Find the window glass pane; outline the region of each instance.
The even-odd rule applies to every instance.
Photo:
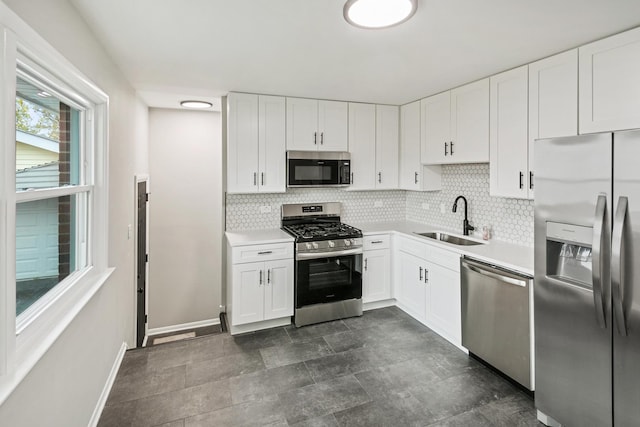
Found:
[[[80,139],[80,111],[67,105],[55,96],[18,76],[16,94],[16,190],[58,187],[71,184],[80,184],[80,157],[79,153]]]
[[[87,194],[80,194],[20,203],[16,207],[16,315],[20,314],[58,284],[71,273],[85,267],[87,263],[86,246],[86,222],[82,218],[86,217]]]

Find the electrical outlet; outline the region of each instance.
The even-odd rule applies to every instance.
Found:
[[[380,200],[376,200],[374,203],[374,207],[377,208],[382,208],[383,206],[383,202]]]
[[[422,203],[421,206],[423,210],[428,210],[430,209],[430,205],[427,203]]]
[[[441,203],[440,206],[440,212],[441,214],[445,214],[445,207],[444,203]]]
[[[264,213],[263,214],[267,213],[271,213],[271,206],[269,205],[262,205],[264,206],[260,206],[260,213]]]

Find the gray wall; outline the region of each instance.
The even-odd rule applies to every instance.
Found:
[[[160,109],[149,109],[149,160],[151,181],[149,237],[149,328],[160,328],[218,318],[221,295],[221,272],[223,220],[222,189],[222,150],[221,113]]]

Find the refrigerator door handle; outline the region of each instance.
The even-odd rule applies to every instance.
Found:
[[[611,285],[613,312],[619,335],[623,336],[627,336],[627,330],[623,305],[623,282],[624,260],[624,231],[628,207],[628,197],[619,196],[614,222],[612,244],[611,269]]]
[[[603,282],[607,280],[608,275],[603,271],[606,267],[606,262],[610,251],[608,247],[606,246],[609,240],[606,234],[608,229],[607,212],[607,200],[606,195],[600,194],[598,198],[596,207],[595,220],[593,231],[592,260],[593,260],[592,271],[594,306],[598,323],[601,328],[606,329],[605,310],[605,303],[603,287]]]

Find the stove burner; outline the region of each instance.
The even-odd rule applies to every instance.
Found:
[[[333,222],[331,223],[306,223],[290,225],[285,225],[283,229],[296,237],[296,238],[304,240],[319,240],[335,238],[343,238],[362,237],[360,230],[345,224],[338,222]]]

